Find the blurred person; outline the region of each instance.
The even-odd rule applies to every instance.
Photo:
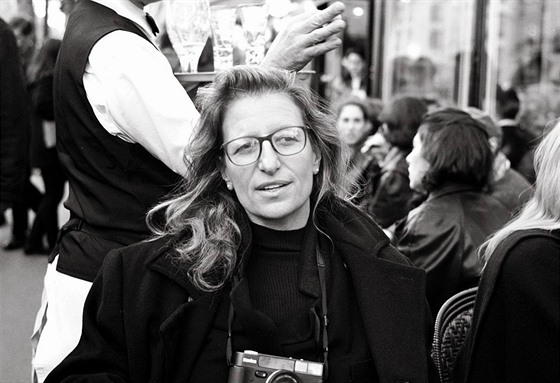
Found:
[[[560,346],[558,340],[560,335],[560,217],[560,123],[558,119],[536,150],[535,157],[536,180],[535,192],[518,216],[494,234],[480,250],[485,264],[476,299],[471,327],[454,369],[455,383],[474,382],[558,382],[560,378]]]
[[[9,24],[15,34],[21,57],[21,60],[25,75],[27,80],[29,65],[33,57],[36,43],[35,26],[32,21],[20,16],[16,16],[10,20]]]
[[[421,121],[422,117],[427,111],[427,107],[423,100],[415,97],[402,96],[394,99],[383,109],[379,117],[381,124],[381,131],[389,147],[388,153],[380,163],[381,170],[379,180],[368,210],[374,218],[383,228],[387,228],[406,216],[413,206],[414,192],[410,186],[406,157],[412,149],[413,140]]]
[[[200,114],[175,76],[168,61],[155,44],[156,25],[144,12],[143,7],[158,0],[90,0],[78,2],[69,17],[54,75],[54,92],[57,150],[69,182],[69,195],[64,204],[70,212],[70,220],[61,228],[57,245],[51,254],[46,272],[43,299],[36,318],[33,336],[33,372],[37,381],[42,382],[48,374],[77,344],[81,331],[83,306],[86,296],[106,254],[111,250],[146,239],[150,234],[145,221],[146,212],[173,188],[187,170],[185,149]],[[339,46],[341,42],[336,36],[346,25],[338,16],[345,10],[342,3],[336,2],[324,10],[299,15],[278,35],[260,65],[297,71],[313,58]]]
[[[372,219],[349,203],[350,194],[345,179],[346,165],[335,119],[296,75],[282,70],[237,66],[219,73],[212,84],[199,95],[201,118],[188,151],[191,155],[187,173],[179,190],[151,211],[155,239],[112,251],[107,257],[86,301],[83,332],[79,345],[48,377],[46,383],[96,379],[110,381],[227,382],[233,353],[250,350],[271,355],[325,363],[325,374],[314,377],[331,383],[392,381],[397,377],[402,380],[428,382],[427,342],[432,327],[424,294],[424,271],[410,266],[407,259],[398,253]],[[165,215],[164,223],[156,218]]]
[[[30,153],[31,121],[28,116],[20,121],[26,120],[17,127],[27,131],[23,135],[27,137],[26,142],[23,146],[16,148],[28,157],[25,161],[27,167],[24,171],[25,180],[21,197],[12,203],[12,227],[10,240],[4,247],[5,250],[14,250],[22,248],[26,241],[29,231],[30,226],[29,215],[30,210],[36,213],[42,200],[42,194],[38,189],[31,181]],[[30,61],[32,57],[35,44],[35,28],[32,22],[20,16],[11,19],[10,24],[16,39],[20,55],[20,62],[24,78],[24,83],[26,87],[25,96],[21,101],[28,104],[25,109],[29,114],[31,110],[30,99],[27,90],[29,83],[29,77],[28,72]]]
[[[59,6],[60,11],[64,14],[66,18],[66,23],[68,20],[68,18],[70,14],[74,8],[76,4],[77,0],[60,0],[60,8]]]
[[[497,96],[496,111],[499,119],[497,124],[502,128],[503,134],[502,144],[500,150],[504,153],[510,162],[512,167],[518,171],[531,183],[534,181],[533,170],[526,170],[528,163],[532,169],[533,155],[533,150],[535,143],[536,136],[530,131],[522,126],[519,121],[521,104],[516,90],[511,88],[503,90],[499,87],[497,91]]]
[[[326,95],[328,100],[337,107],[339,102],[349,97],[366,98],[367,96],[366,88],[367,84],[367,77],[369,73],[366,60],[363,53],[356,48],[348,48],[344,53],[341,63],[341,75],[329,81],[326,90]]]
[[[491,176],[488,187],[488,192],[502,203],[512,212],[512,216],[528,201],[532,194],[533,190],[532,186],[521,174],[511,167],[509,159],[499,150],[501,146],[503,134],[501,129],[486,112],[474,107],[468,107],[464,110],[480,122],[485,128],[489,138],[489,143],[494,156],[492,176]]]
[[[54,118],[53,83],[54,69],[61,43],[59,39],[48,39],[43,44],[30,64],[31,83],[29,89],[34,111],[34,120],[31,137],[31,167],[40,169],[45,189],[44,195],[39,206],[30,232],[26,240],[24,250],[26,254],[48,254],[55,247],[58,231],[58,208],[63,198],[66,176],[58,157],[56,149],[56,130]],[[46,234],[48,246],[45,246],[43,238]]]
[[[0,214],[3,219],[7,209],[12,208],[14,203],[21,202],[26,179],[29,159],[26,148],[29,144],[29,106],[24,73],[16,38],[11,27],[0,17],[0,77],[0,127]]]
[[[427,114],[423,119],[414,140],[414,148],[407,158],[411,188],[427,192],[428,198],[397,224],[394,232],[398,249],[411,260],[413,264],[427,271],[427,298],[435,317],[444,301],[460,291],[477,285],[481,268],[476,249],[494,232],[510,219],[511,213],[502,203],[483,191],[492,175],[493,157],[485,127],[467,113],[459,109],[447,108]]]
[[[359,205],[363,205],[367,209],[368,202],[376,189],[376,183],[378,179],[380,171],[379,163],[386,154],[386,148],[382,146],[372,145],[368,144],[368,139],[377,132],[380,124],[377,118],[382,108],[381,100],[362,100],[358,98],[351,98],[341,102],[338,111],[337,127],[343,142],[348,145],[350,152],[350,166],[348,170],[348,176],[351,182],[355,184],[355,191],[356,195],[354,202]]]

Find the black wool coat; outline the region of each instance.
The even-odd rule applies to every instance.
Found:
[[[156,241],[140,243],[109,253],[86,301],[82,337],[77,347],[49,376],[46,382],[188,382],[209,334],[220,300],[229,293],[228,289],[211,293],[201,292],[192,285],[183,270],[178,268],[168,255],[172,252],[172,241],[163,238]],[[432,320],[425,296],[425,272],[410,265],[409,261],[395,249],[377,225],[365,214],[350,206],[332,211],[322,210],[318,212],[320,227],[331,239],[319,240],[320,249],[329,257],[341,257],[350,275],[363,321],[367,339],[379,382],[427,382],[432,371],[428,355],[432,332]],[[335,297],[339,290],[333,285],[328,295],[332,302],[345,297]],[[329,314],[337,308],[329,306]],[[345,272],[334,268],[330,272]],[[342,312],[336,315],[349,315]]]

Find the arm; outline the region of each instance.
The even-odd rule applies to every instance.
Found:
[[[199,118],[199,114],[189,97],[175,77],[165,57],[146,40],[132,33],[121,31],[117,31],[107,35],[98,42],[91,51],[84,79],[87,96],[98,119],[108,132],[128,142],[138,143],[178,174],[185,174],[184,153],[192,131]]]
[[[327,8],[320,11],[308,12],[295,16],[291,21],[278,35],[274,40],[261,65],[281,68],[292,71],[297,71],[302,69],[312,59],[340,46],[342,42],[336,35],[345,28],[345,23],[340,17],[345,8],[344,4],[340,2],[335,2]]]
[[[48,375],[45,383],[94,382],[128,382],[127,346],[125,339],[125,329],[123,325],[123,270],[122,259],[119,253],[114,251],[108,254],[104,264],[89,293],[84,308],[83,327],[80,341],[76,348]]]

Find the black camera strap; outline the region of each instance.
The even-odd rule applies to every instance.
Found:
[[[323,318],[323,331],[322,344],[323,358],[324,368],[323,375],[324,379],[328,379],[328,334],[327,330],[328,326],[327,295],[326,286],[326,267],[325,260],[323,255],[320,251],[317,244],[316,250],[316,254],[319,278],[321,289],[322,314]]]
[[[322,345],[323,361],[324,367],[323,376],[324,380],[328,378],[328,334],[327,330],[328,324],[327,298],[326,283],[326,266],[325,259],[318,246],[316,248],[316,258],[318,269],[319,278],[321,290],[322,320],[323,318]],[[228,317],[228,337],[226,347],[226,355],[228,366],[233,366],[233,356],[232,335],[232,331],[234,315],[234,308],[231,302]],[[239,276],[235,273],[233,277],[234,281],[233,286],[236,286],[239,280]]]

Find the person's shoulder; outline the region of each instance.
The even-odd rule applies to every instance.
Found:
[[[560,266],[560,233],[557,229],[555,234],[549,231],[537,230],[527,230],[506,240],[503,245],[509,247],[507,253],[502,262],[500,269],[500,273],[502,277],[509,281],[529,281],[546,278],[546,275],[553,274],[558,280],[558,270]]]
[[[127,246],[112,250],[109,254],[109,256],[118,257],[129,266],[135,264],[138,266],[146,264],[149,260],[162,254],[172,249],[173,240],[168,237],[160,237],[160,238],[144,240]]]

